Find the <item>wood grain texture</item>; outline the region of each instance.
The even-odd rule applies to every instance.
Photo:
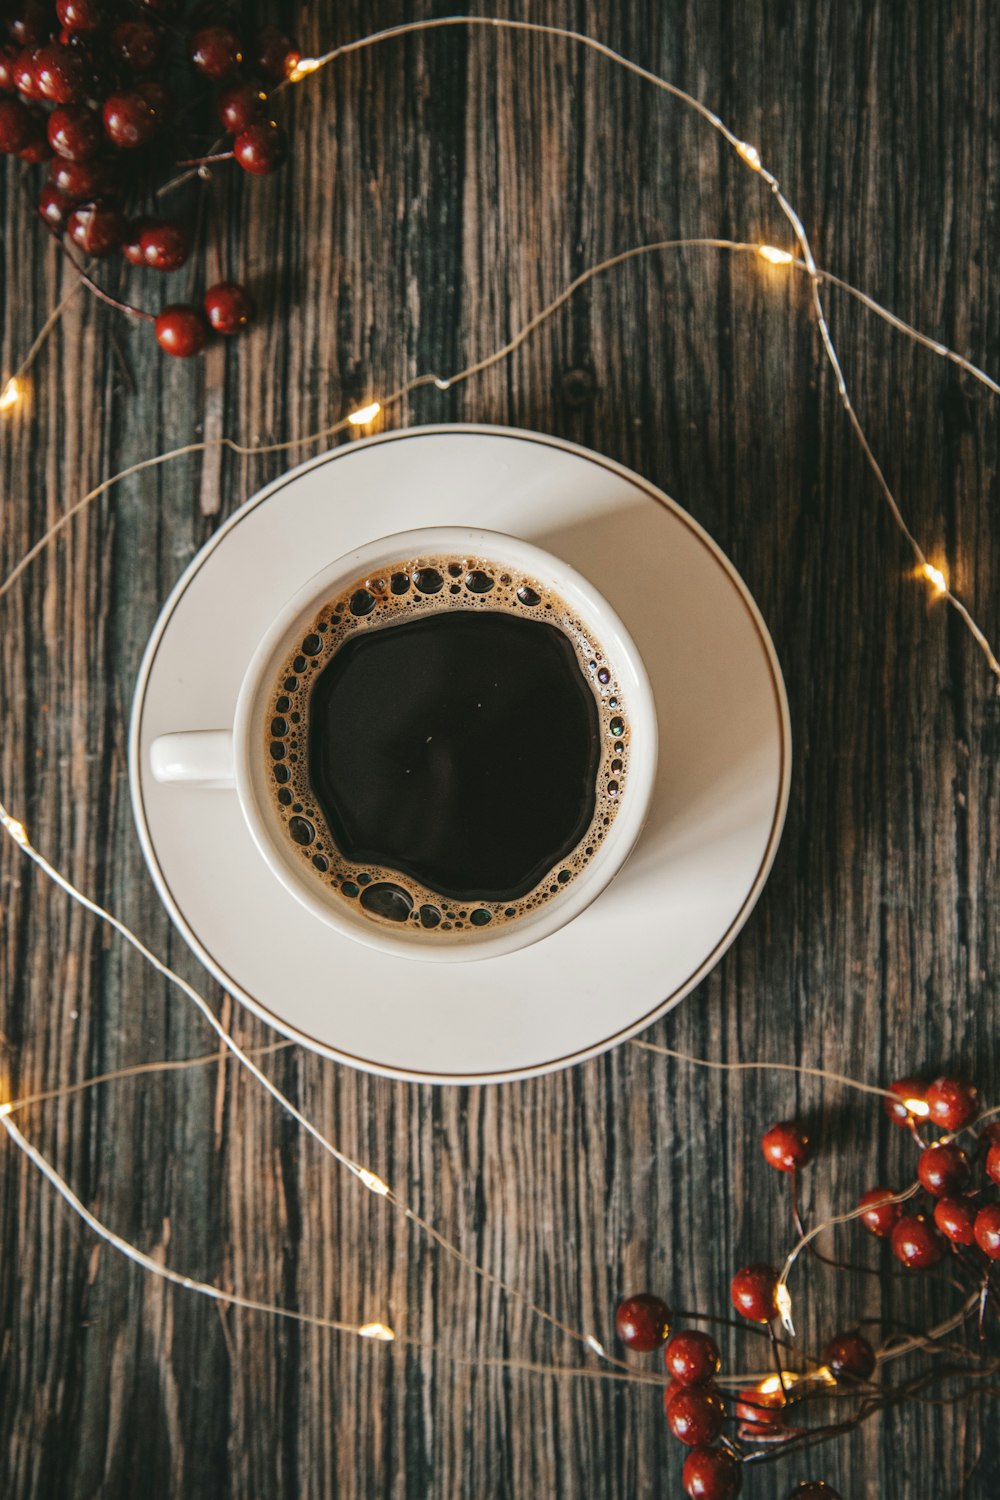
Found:
[[[909,559],[850,434],[798,278],[710,251],[625,266],[587,289],[504,365],[452,393],[420,392],[404,419],[493,421],[560,434],[635,467],[674,496],[721,542],[749,583],[773,632],[790,692],[796,763],[788,825],[770,883],[746,930],[713,975],[648,1037],[698,1055],[808,1062],[877,1080],[949,1064],[975,1074],[987,1098],[1000,1102],[997,882],[999,700],[969,636],[907,579]],[[18,1500],[237,1497],[617,1500],[679,1494],[680,1453],[665,1433],[657,1392],[458,1366],[448,1355],[573,1360],[571,1348],[453,1263],[322,1158],[244,1077],[224,1065],[110,1087],[26,1113],[23,1126],[106,1221],[183,1272],[328,1316],[384,1319],[440,1346],[435,1356],[370,1345],[212,1306],[155,1282],[95,1243],[11,1148],[0,1151],[0,1493]],[[78,297],[39,363],[32,406],[0,431],[2,571],[92,482],[156,451],[218,429],[259,442],[298,438],[421,369],[449,370],[493,348],[589,262],[644,239],[689,234],[788,240],[770,197],[697,120],[635,79],[563,42],[449,30],[347,58],[288,97],[296,151],[290,170],[259,183],[222,176],[218,199],[234,270],[255,283],[263,310],[258,327],[202,364],[161,359],[147,332]],[[805,1110],[825,1145],[804,1192],[809,1216],[844,1207],[865,1185],[903,1173],[904,1142],[858,1097],[784,1075],[700,1074],[628,1045],[580,1068],[523,1085],[437,1090],[364,1077],[292,1048],[267,1059],[269,1073],[348,1153],[366,1162],[462,1247],[572,1323],[608,1340],[617,1295],[649,1285],[680,1306],[724,1308],[732,1269],[788,1245],[786,1196],[759,1159],[758,1133],[771,1120]],[[801,212],[819,260],[996,372],[999,362],[1000,11],[988,1],[750,0],[500,1],[497,13],[580,27],[699,94],[760,150]],[[130,823],[124,745],[134,674],[161,601],[217,521],[309,447],[284,456],[188,458],[129,480],[76,521],[2,602],[0,793],[46,853],[212,997],[242,1042],[274,1039],[201,976],[156,900]],[[208,1029],[124,948],[2,845],[2,1086],[17,1095],[128,1063],[205,1053]],[[992,635],[1000,636],[997,406],[983,390],[830,293],[831,319],[860,412],[914,530]],[[743,1495],[764,1500],[817,1473],[848,1497],[987,1498],[1000,1492],[996,1404],[917,1407],[882,1417],[816,1457],[749,1474]],[[2,173],[0,367],[12,368],[67,281],[6,163]],[[921,1319],[946,1303],[939,1286],[808,1272],[802,1332],[812,1344],[859,1316]],[[323,0],[294,10],[307,48],[450,7]],[[733,1335],[725,1357],[746,1367],[748,1347]]]

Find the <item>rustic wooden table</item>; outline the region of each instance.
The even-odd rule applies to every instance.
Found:
[[[703,250],[623,267],[588,288],[505,364],[451,394],[421,392],[399,421],[474,420],[543,430],[589,445],[652,478],[709,528],[748,580],[774,636],[790,692],[796,764],[788,824],[770,883],[744,933],[712,976],[647,1036],[701,1057],[806,1062],[874,1081],[951,1066],[975,1076],[988,1099],[1000,1100],[996,868],[998,706],[994,682],[961,624],[909,578],[910,559],[852,437],[810,315],[805,278]],[[379,1316],[440,1346],[435,1355],[372,1345],[209,1304],[152,1279],[94,1240],[8,1143],[1,1142],[0,1493],[14,1497],[611,1497],[679,1495],[681,1451],[667,1434],[656,1389],[454,1365],[449,1354],[574,1363],[577,1351],[455,1265],[321,1156],[247,1079],[223,1064],[119,1083],[23,1112],[20,1123],[102,1218],[170,1266],[252,1296],[350,1320]],[[147,330],[78,295],[37,366],[33,396],[0,431],[3,572],[73,499],[108,473],[205,433],[268,442],[298,437],[421,369],[452,369],[491,349],[589,263],[645,239],[706,234],[789,242],[770,195],[700,121],[643,83],[565,41],[455,30],[385,45],[338,64],[290,95],[291,167],[263,182],[220,173],[217,198],[234,267],[256,286],[263,314],[251,334],[190,363],[160,357]],[[810,1218],[850,1205],[864,1186],[903,1175],[904,1141],[861,1096],[789,1074],[707,1074],[626,1045],[585,1066],[519,1086],[433,1089],[372,1079],[293,1048],[265,1059],[272,1076],[339,1144],[398,1186],[443,1232],[559,1315],[612,1341],[613,1304],[622,1291],[653,1287],[678,1306],[725,1309],[731,1271],[791,1244],[785,1185],[762,1165],[757,1138],[770,1121],[804,1110],[823,1146],[803,1189]],[[579,27],[702,96],[764,156],[801,212],[820,262],[995,371],[1000,364],[997,270],[1000,11],[986,0],[820,3],[501,0],[499,13]],[[224,516],[307,448],[253,459],[195,455],[131,479],[73,523],[2,601],[2,799],[27,823],[36,845],[195,982],[207,984],[156,900],[131,823],[123,742],[143,642],[174,579]],[[215,1041],[191,1009],[103,927],[35,873],[3,842],[1,1080],[14,1096],[137,1062],[204,1055]],[[995,638],[1000,632],[995,402],[982,388],[831,293],[832,323],[864,422],[915,531]],[[896,1409],[815,1454],[747,1475],[748,1500],[785,1495],[797,1479],[823,1475],[846,1496],[995,1497],[1000,1485],[995,1405],[967,1402]],[[12,368],[69,282],[8,165],[2,172],[2,371]],[[857,1317],[931,1318],[953,1295],[937,1283],[810,1272],[802,1279],[802,1335],[813,1345]],[[307,50],[449,6],[322,0],[299,27]],[[275,1037],[210,985],[205,991],[242,1042],[261,1046]],[[747,1368],[750,1340],[724,1329],[727,1361]],[[879,1246],[843,1230],[854,1258],[879,1265]]]

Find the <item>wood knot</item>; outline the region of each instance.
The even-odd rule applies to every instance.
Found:
[[[596,389],[596,383],[592,372],[583,368],[574,368],[564,372],[561,383],[561,396],[566,405],[572,408],[580,408],[592,400]]]

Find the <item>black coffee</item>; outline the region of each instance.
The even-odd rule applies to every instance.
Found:
[[[270,701],[265,733],[277,812],[297,853],[325,885],[378,921],[449,932],[513,920],[555,895],[575,878],[599,845],[615,813],[627,771],[628,729],[612,667],[601,649],[564,603],[536,583],[481,559],[404,559],[379,576],[361,580],[322,608],[284,664]]]
[[[598,707],[569,640],[553,624],[503,613],[446,611],[356,636],[345,643],[317,678],[309,711],[308,756],[310,782],[337,846],[351,861],[391,867],[455,901],[509,902],[526,895],[554,865],[568,857],[589,827],[595,809],[599,738]]]

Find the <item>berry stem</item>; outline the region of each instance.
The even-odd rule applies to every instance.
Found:
[[[787,1399],[788,1393],[782,1359],[778,1340],[771,1323],[769,1321],[767,1328],[772,1353],[783,1396]]]
[[[200,157],[175,162],[176,168],[195,169],[204,166],[233,159],[234,155],[233,150],[213,153]],[[167,191],[166,186],[161,192]]]
[[[65,255],[82,283],[97,298],[121,312],[147,321],[155,322],[155,316],[144,310],[119,300],[99,286],[79,263],[60,237],[57,242],[61,251]]]
[[[693,1322],[700,1321],[711,1324],[733,1328],[745,1333],[749,1333],[761,1337],[768,1337],[765,1329],[759,1325],[749,1324],[744,1320],[706,1313],[694,1310],[672,1309],[675,1321]]]

